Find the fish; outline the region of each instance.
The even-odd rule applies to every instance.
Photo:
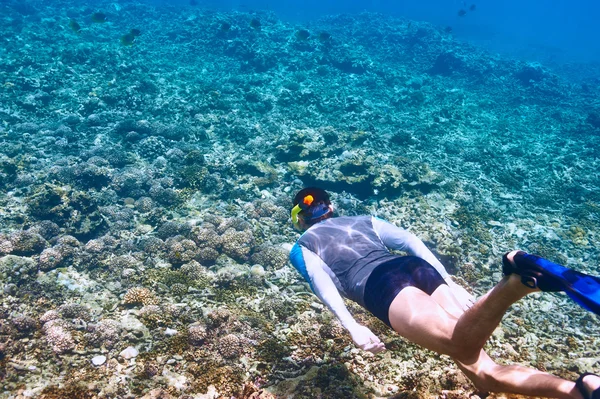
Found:
[[[198,1],[196,0],[190,0],[189,3],[192,6],[196,6],[198,5]]]
[[[250,25],[253,29],[258,30],[262,29],[261,28],[261,23],[259,19],[258,18],[254,18],[250,21]]]
[[[332,35],[327,32],[323,31],[321,32],[320,32],[318,37],[321,42],[326,42],[330,40]]]
[[[80,34],[81,32],[81,27],[75,19],[70,19],[69,26],[75,33]]]
[[[471,6],[469,8],[470,11],[474,11],[476,10],[476,6],[475,4],[471,4]]]
[[[220,26],[220,31],[223,32],[228,32],[231,28],[231,24],[227,22],[223,22]]]
[[[136,37],[141,35],[141,31],[139,29],[133,28],[132,30],[131,28],[130,34],[131,34]]]
[[[127,46],[131,46],[135,42],[136,36],[130,32],[130,33],[121,36],[120,40],[122,45]]]
[[[446,26],[444,30],[447,33],[452,33],[453,29],[451,26]]]
[[[301,29],[296,32],[296,38],[299,40],[303,40],[303,41],[307,40],[310,36],[310,35],[309,31],[305,29]]]
[[[460,9],[457,14],[458,14],[459,17],[462,17],[466,15],[467,13],[464,9]]]
[[[107,22],[108,19],[107,18],[106,14],[105,14],[101,12],[97,12],[93,14],[92,14],[91,18],[92,22],[97,23],[102,23]]]

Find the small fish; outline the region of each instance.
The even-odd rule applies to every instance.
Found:
[[[102,23],[107,22],[107,15],[101,12],[97,12],[93,14],[92,14],[91,18],[92,22],[97,23]]]
[[[136,37],[141,35],[141,31],[139,29],[133,28],[132,30],[131,28],[130,34]]]
[[[253,29],[258,30],[262,29],[261,28],[261,23],[259,19],[255,18],[254,18],[250,21],[250,25]]]
[[[448,27],[445,27],[444,31],[447,33],[452,33],[453,29],[451,26],[446,26]]]
[[[469,8],[470,11],[474,11],[476,10],[476,6],[475,4],[471,4],[471,6]]]
[[[228,32],[231,28],[231,24],[227,22],[223,22],[220,26],[220,31],[223,32]]]
[[[304,41],[309,39],[310,35],[309,31],[305,29],[302,29],[296,32],[296,39]]]
[[[70,19],[69,26],[75,33],[80,34],[81,32],[81,27],[77,22],[75,19]]]
[[[465,16],[467,12],[463,9],[460,9],[457,14],[458,14],[459,17],[461,17]]]
[[[134,34],[130,33],[121,36],[120,40],[122,45],[127,46],[132,46],[135,41],[136,37]]]
[[[321,31],[323,32],[320,32],[318,37],[320,41],[324,43],[325,42],[329,41],[331,38],[331,34],[327,33],[329,32]]]

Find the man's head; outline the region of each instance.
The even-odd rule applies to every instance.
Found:
[[[291,217],[294,227],[300,230],[305,230],[317,223],[332,216],[333,216],[333,208],[330,201],[328,193],[322,189],[314,187],[308,187],[299,191],[296,195],[293,201],[293,207],[291,211]]]

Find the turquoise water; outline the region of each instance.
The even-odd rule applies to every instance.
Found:
[[[560,24],[561,4],[526,30],[525,16],[536,15],[534,6],[503,10],[485,2],[459,18],[462,2],[438,4],[428,15],[424,6],[346,5],[288,4],[95,2],[30,2],[0,0],[0,285],[0,396],[8,398],[125,398],[142,397],[217,398],[282,397],[311,398],[468,396],[476,392],[448,358],[423,350],[399,337],[356,305],[347,303],[353,315],[387,343],[384,355],[373,356],[357,350],[346,332],[310,292],[288,261],[287,252],[298,236],[288,221],[293,194],[307,184],[328,188],[340,215],[376,214],[419,235],[461,283],[480,296],[501,278],[500,255],[516,247],[583,271],[598,274],[600,106],[598,102],[600,72],[590,19],[575,7],[567,22]],[[536,367],[573,380],[579,372],[600,370],[598,319],[559,294],[536,294],[513,306],[486,348],[493,357]]]

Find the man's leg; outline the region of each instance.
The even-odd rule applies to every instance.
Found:
[[[513,275],[504,278],[501,282],[458,318],[445,311],[434,298],[440,296],[437,291],[445,286],[440,286],[431,297],[415,287],[407,287],[399,293],[390,306],[389,317],[392,327],[401,335],[414,342],[431,350],[451,356],[480,390],[566,398],[582,398],[573,383],[540,371],[519,366],[502,366],[495,363],[483,352],[482,347],[501,320],[507,309],[515,302],[527,294],[534,291],[521,284],[519,276]],[[600,383],[600,381],[590,381],[590,383]]]
[[[392,303],[389,310],[389,317],[392,327],[399,333],[414,342],[440,353],[448,354],[464,363],[474,362],[479,356],[479,352],[491,334],[498,325],[509,306],[533,290],[521,284],[518,276],[506,277],[469,309],[457,317],[456,312],[454,316],[447,312],[434,298],[439,296],[438,291],[443,290],[445,286],[441,286],[430,296],[415,287],[407,287],[398,294]]]

